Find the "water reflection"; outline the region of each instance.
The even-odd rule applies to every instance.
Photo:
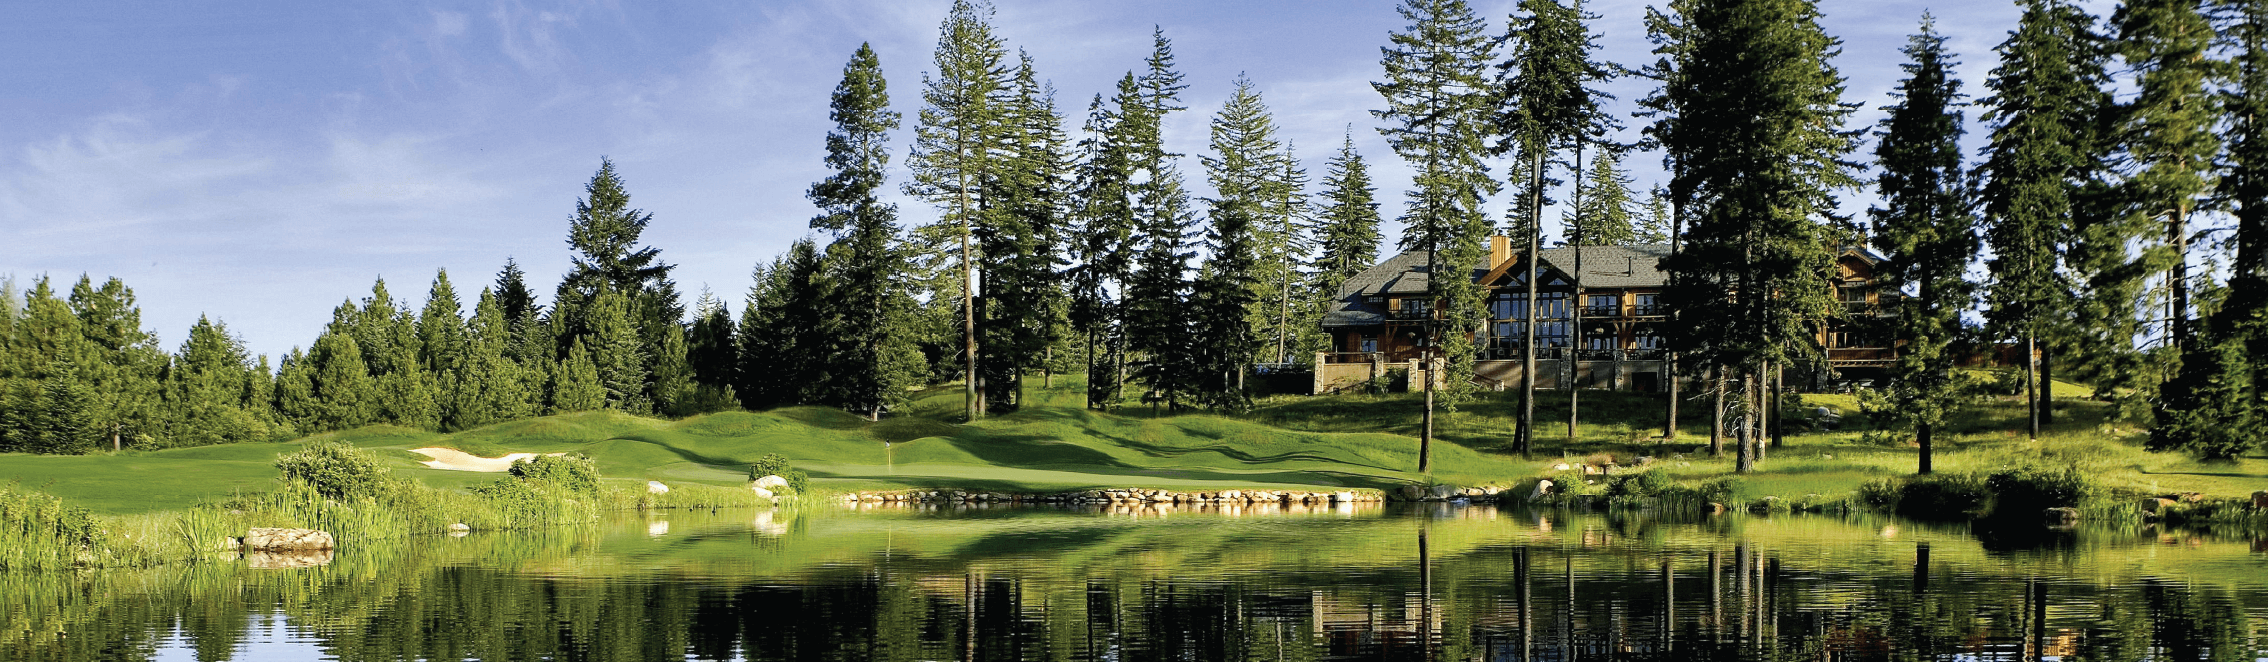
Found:
[[[1957,529],[1872,519],[1722,517],[1689,523],[1455,507],[1260,514],[1224,509],[1156,512],[985,507],[673,513],[572,530],[428,539],[386,549],[344,550],[324,566],[261,568],[238,564],[123,572],[0,576],[0,660],[296,659],[309,649],[333,659],[796,660],[1527,660],[2260,659],[2268,625],[2268,561],[2249,540],[2082,529],[2051,545],[2007,546]]]

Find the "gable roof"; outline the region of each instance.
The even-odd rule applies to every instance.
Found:
[[[1391,257],[1348,279],[1341,287],[1337,299],[1323,316],[1322,325],[1327,327],[1372,325],[1382,323],[1386,312],[1385,305],[1368,302],[1366,297],[1413,294],[1425,292],[1430,276],[1423,251],[1406,251]],[[1661,287],[1667,283],[1667,274],[1659,269],[1658,261],[1670,253],[1666,243],[1628,246],[1596,246],[1552,248],[1539,251],[1542,267],[1565,274],[1572,272],[1579,249],[1583,267],[1585,288]],[[1473,267],[1467,278],[1476,280],[1495,274],[1486,263]]]

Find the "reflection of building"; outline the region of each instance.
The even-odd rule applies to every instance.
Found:
[[[1481,350],[1474,381],[1491,389],[1517,388],[1521,373],[1520,348],[1532,308],[1537,348],[1537,386],[1546,389],[1576,388],[1652,392],[1660,389],[1666,364],[1661,337],[1667,320],[1662,294],[1668,279],[1657,263],[1669,254],[1668,244],[1541,249],[1536,304],[1527,302],[1524,266],[1505,236],[1491,237],[1489,258],[1460,275],[1483,284],[1490,321],[1474,335]],[[1422,377],[1426,325],[1434,318],[1433,302],[1424,296],[1431,273],[1423,251],[1408,251],[1392,257],[1349,279],[1321,323],[1333,350],[1318,354],[1314,389],[1317,393],[1345,390],[1400,369]],[[1895,352],[1865,325],[1835,321],[1818,337],[1834,369],[1878,369],[1889,365]],[[1882,258],[1862,249],[1849,249],[1839,254],[1835,295],[1852,313],[1873,314],[1882,302],[1873,291],[1873,267]],[[1581,301],[1575,301],[1574,273],[1579,256],[1582,273]]]

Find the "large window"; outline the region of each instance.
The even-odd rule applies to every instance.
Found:
[[[1565,292],[1539,292],[1537,300],[1537,319],[1565,319],[1569,317],[1569,295]]]
[[[1490,298],[1489,302],[1490,318],[1499,320],[1524,319],[1526,312],[1526,298],[1524,293],[1498,293]]]
[[[1378,352],[1378,335],[1366,333],[1359,336],[1356,351],[1366,353]]]
[[[1634,295],[1635,301],[1633,314],[1642,316],[1651,315],[1660,315],[1665,313],[1660,304],[1659,293],[1642,293]]]
[[[1617,317],[1621,315],[1620,304],[1620,296],[1612,294],[1593,294],[1587,296],[1583,315],[1587,317]]]
[[[1571,333],[1571,325],[1564,321],[1545,321],[1537,323],[1536,331],[1537,343],[1538,348],[1561,347],[1566,347],[1570,344]]]
[[[1419,297],[1405,298],[1399,300],[1399,314],[1405,317],[1414,318],[1427,317],[1430,310],[1430,300]]]

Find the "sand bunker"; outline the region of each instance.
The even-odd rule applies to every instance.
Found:
[[[496,458],[488,458],[470,454],[456,449],[432,447],[415,449],[410,451],[433,458],[422,463],[428,467],[437,469],[463,471],[500,473],[508,471],[513,463],[522,459],[536,457],[538,453],[512,453]],[[544,455],[564,455],[564,453],[550,453]]]

